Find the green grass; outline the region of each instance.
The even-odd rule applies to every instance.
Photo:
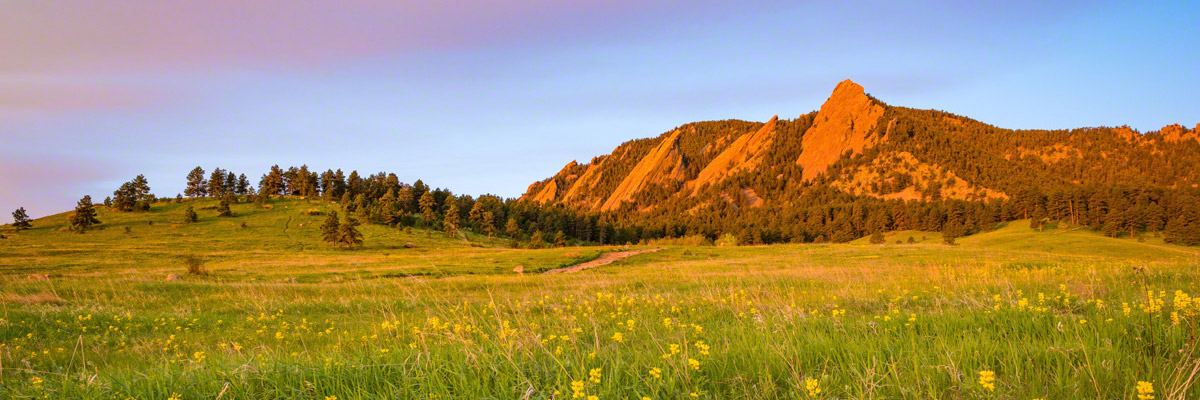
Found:
[[[575,274],[515,274],[516,264],[530,271],[574,264],[612,248],[511,250],[504,241],[471,235],[466,242],[432,232],[363,226],[367,247],[353,252],[320,245],[316,228],[324,216],[301,216],[308,209],[328,210],[329,204],[283,199],[268,210],[236,204],[237,218],[217,219],[213,210],[200,210],[200,224],[176,224],[185,205],[161,204],[148,214],[101,212],[104,229],[82,235],[56,230],[62,215],[34,221],[37,229],[9,235],[0,248],[0,398],[199,398],[378,399],[385,398],[570,399],[575,392],[604,399],[748,398],[975,399],[1135,399],[1137,381],[1152,382],[1157,400],[1200,398],[1192,377],[1200,368],[1193,346],[1199,308],[1174,293],[1200,294],[1200,271],[1196,249],[1051,228],[1039,233],[1017,223],[959,240],[960,244],[796,245],[737,247],[673,246]],[[212,274],[165,281],[166,273],[183,274],[182,256],[201,256]],[[994,371],[994,391],[979,382],[980,371]],[[26,274],[52,274],[49,280],[26,280]]]

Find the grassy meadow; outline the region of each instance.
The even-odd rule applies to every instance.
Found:
[[[99,206],[100,228],[82,235],[64,230],[65,214],[34,220],[34,229],[18,232],[3,227],[0,243],[0,398],[193,399],[584,399],[1200,399],[1200,360],[1195,349],[1200,290],[1200,249],[1168,245],[1152,237],[1136,240],[1107,238],[1088,231],[1052,227],[1038,233],[1019,221],[944,246],[938,233],[894,232],[885,244],[789,245],[742,247],[672,246],[577,273],[537,274],[589,260],[619,247],[576,247],[532,250],[510,249],[505,239],[363,225],[366,248],[349,252],[320,244],[318,227],[333,205],[291,198],[273,202],[268,209],[234,204],[234,218],[217,218],[212,200],[156,204],[150,213],[112,213]],[[208,274],[187,275],[184,258],[199,258]],[[183,224],[183,207],[195,206],[201,222]]]

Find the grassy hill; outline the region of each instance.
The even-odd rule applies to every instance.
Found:
[[[956,245],[988,249],[997,251],[1038,253],[1056,257],[1083,256],[1101,259],[1164,259],[1185,260],[1200,257],[1200,248],[1167,244],[1160,238],[1152,234],[1143,234],[1133,240],[1127,237],[1112,238],[1084,227],[1074,227],[1051,224],[1041,230],[1031,229],[1029,220],[1019,220],[999,224],[996,229],[956,239]],[[918,244],[943,245],[943,238],[941,232],[909,231],[895,231],[885,233],[885,245],[899,245]],[[854,245],[870,245],[868,236],[849,242]],[[908,243],[910,237],[914,243]]]
[[[446,237],[443,232],[415,228],[395,229],[379,225],[364,224],[359,227],[364,236],[364,247],[350,252],[321,242],[319,227],[328,212],[341,209],[336,205],[318,200],[277,199],[263,208],[246,203],[231,205],[234,217],[217,217],[216,199],[191,199],[178,203],[155,203],[150,212],[116,212],[97,206],[101,224],[83,235],[67,230],[67,212],[34,220],[33,229],[17,232],[5,231],[0,270],[7,274],[124,274],[149,275],[182,274],[184,267],[183,258],[189,256],[201,259],[206,268],[223,276],[276,277],[283,275],[299,278],[318,275],[329,278],[496,273],[511,273],[518,264],[530,272],[574,264],[598,256],[600,248],[521,251],[509,249],[507,239],[485,237],[469,233],[455,238]],[[196,224],[183,223],[184,208],[192,206],[200,216]]]
[[[893,232],[887,244],[807,244],[733,247],[672,246],[573,274],[514,274],[517,264],[529,272],[573,264],[614,248],[508,249],[505,240],[474,236],[447,238],[440,232],[363,225],[366,247],[351,252],[320,244],[317,228],[332,205],[300,199],[279,199],[266,209],[239,203],[232,218],[217,218],[211,199],[156,204],[150,213],[100,213],[101,228],[81,235],[64,230],[65,214],[34,220],[35,228],[0,239],[0,398],[181,399],[575,398],[728,399],[938,398],[942,399],[1135,398],[1138,382],[1149,382],[1162,400],[1199,398],[1194,372],[1200,369],[1192,332],[1200,326],[1200,266],[1195,249],[1166,245],[1154,240],[1111,239],[1088,231],[1053,227],[1039,232],[1018,221],[944,246],[939,233]],[[166,281],[166,274],[183,274],[186,256],[201,257],[210,274]],[[179,223],[188,204],[199,210],[199,223]],[[928,236],[921,244],[894,244],[908,236]]]

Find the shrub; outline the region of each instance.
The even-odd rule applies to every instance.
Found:
[[[703,235],[696,235],[684,236],[676,238],[672,238],[670,237],[644,240],[644,244],[656,246],[712,246],[714,242]]]
[[[203,264],[202,260],[194,256],[183,256],[183,263],[185,264],[188,274],[193,275],[207,275],[208,273]]]
[[[719,247],[732,247],[738,245],[738,240],[735,235],[728,233],[723,234],[716,240],[715,245]]]

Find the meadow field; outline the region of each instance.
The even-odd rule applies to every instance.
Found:
[[[740,247],[670,246],[577,273],[539,274],[587,261],[625,246],[510,249],[506,240],[473,235],[449,238],[438,232],[364,225],[365,248],[348,252],[320,243],[318,227],[333,204],[294,199],[274,201],[269,209],[234,204],[234,218],[217,218],[211,200],[156,204],[150,213],[113,213],[100,208],[101,229],[79,234],[64,230],[65,214],[34,220],[34,229],[18,232],[3,228],[0,243],[0,398],[31,399],[634,399],[1199,399],[1196,330],[1200,307],[1200,249],[1168,245],[1150,235],[1138,240],[1108,238],[1086,230],[1051,227],[1037,232],[1020,220],[945,246],[937,232],[894,232],[884,244],[781,245]],[[191,204],[201,213],[198,224],[182,224],[182,209]],[[188,260],[206,270],[204,275],[187,274]]]

